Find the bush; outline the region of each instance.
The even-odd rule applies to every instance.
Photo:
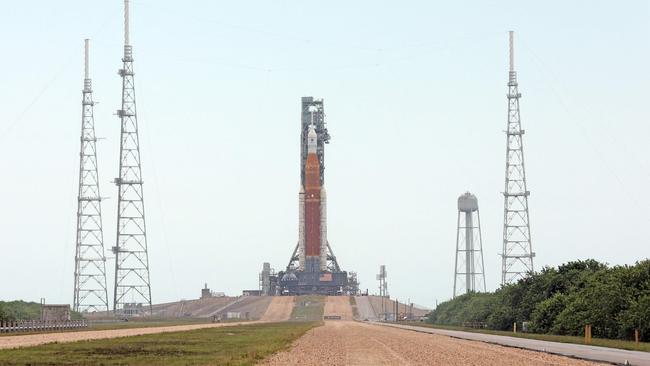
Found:
[[[446,325],[461,325],[466,322],[485,322],[491,329],[510,330],[514,322],[530,321],[530,330],[535,332],[568,335],[584,335],[584,325],[591,324],[594,337],[632,339],[635,329],[639,329],[642,341],[650,339],[650,260],[639,262],[632,266],[619,266],[611,267],[593,260],[569,262],[556,268],[543,268],[541,272],[530,275],[514,284],[504,286],[492,293],[469,293],[440,304],[429,316],[429,322]]]

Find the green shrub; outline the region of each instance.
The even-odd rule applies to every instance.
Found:
[[[569,262],[556,268],[547,267],[512,284],[506,285],[491,293],[469,293],[440,304],[429,316],[429,322],[444,325],[461,325],[467,322],[484,322],[492,329],[501,330],[510,330],[514,322],[530,321],[530,330],[534,332],[567,335],[584,335],[584,325],[591,324],[593,337],[631,339],[635,329],[639,329],[642,340],[649,340],[650,333],[650,260],[639,262],[632,266],[620,266],[610,267],[591,259],[590,260]]]

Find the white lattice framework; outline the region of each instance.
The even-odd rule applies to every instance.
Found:
[[[123,68],[119,70],[119,74],[122,78],[122,108],[116,112],[121,122],[119,177],[114,180],[118,188],[118,209],[116,246],[112,248],[115,256],[114,312],[126,315],[139,315],[150,314],[152,305],[146,232],[144,199],[135,93],[132,48],[129,42],[129,2],[125,0],[125,40],[123,62]]]
[[[82,91],[82,117],[80,143],[80,157],[77,220],[76,246],[74,280],[74,291],[73,310],[80,312],[91,312],[108,311],[108,301],[105,262],[100,189],[99,185],[94,114],[94,103],[92,93],[92,84],[89,74],[89,40],[85,39],[85,70],[84,87]]]
[[[514,68],[514,57],[513,32],[510,32],[510,66],[507,98],[508,102],[507,141],[504,199],[504,217],[502,263],[502,284],[510,283],[522,278],[534,271],[533,259],[535,255],[532,249],[531,241],[528,202],[530,193],[527,188],[524,157],[523,136],[525,131],[521,128],[520,109],[519,102],[521,95],[518,89],[517,74]]]

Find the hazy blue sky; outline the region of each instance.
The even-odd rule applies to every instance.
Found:
[[[358,271],[362,288],[376,291],[375,274],[382,263],[388,266],[389,292],[395,296],[429,306],[452,295],[457,196],[468,190],[479,197],[488,288],[495,289],[499,284],[503,207],[507,64],[507,30],[515,30],[529,190],[532,233],[537,268],[590,257],[616,265],[650,257],[650,173],[649,120],[650,11],[648,1],[325,1],[187,1],[133,0],[132,28],[144,176],[153,299],[155,303],[197,297],[204,281],[213,289],[233,295],[258,286],[257,274],[265,260],[279,270],[285,266],[297,239],[300,96],[324,97],[331,144],[326,148],[329,240],[344,269]],[[99,159],[104,203],[105,247],[110,248],[115,242],[116,188],[110,181],[118,174],[119,120],[112,114],[119,107],[122,36],[122,1],[2,1],[0,77],[0,192],[4,192],[0,212],[0,298],[72,302],[78,157],[83,69],[83,38],[90,37],[97,134],[106,138],[99,145]],[[110,287],[113,261],[108,262]]]

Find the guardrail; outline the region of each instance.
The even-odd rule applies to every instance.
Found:
[[[27,332],[51,332],[75,329],[87,328],[89,323],[85,320],[57,321],[47,321],[25,320],[23,321],[6,321],[0,322],[0,333]]]

